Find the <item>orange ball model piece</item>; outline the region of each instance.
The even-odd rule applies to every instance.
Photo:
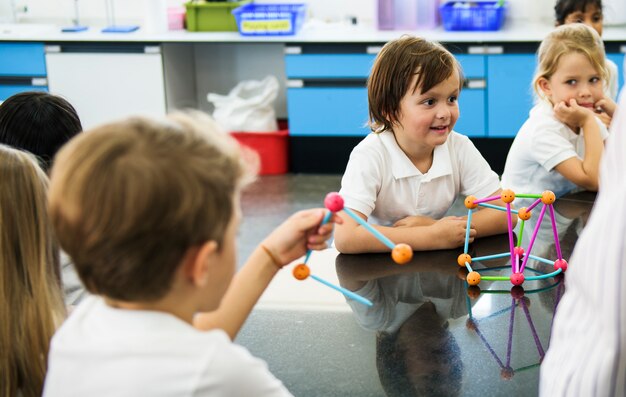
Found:
[[[478,207],[478,204],[475,203],[476,199],[477,200],[475,196],[471,195],[465,198],[464,203],[467,209],[474,209]]]
[[[509,203],[513,202],[515,199],[515,194],[512,190],[508,189],[504,189],[501,193],[501,199],[503,202],[508,204]]]
[[[406,264],[411,260],[413,255],[413,251],[411,247],[407,244],[403,243],[398,243],[393,249],[391,253],[392,258],[394,262],[400,265]]]
[[[523,207],[518,210],[518,214],[517,214],[519,219],[522,220],[526,221],[530,219],[532,214],[530,210],[529,212],[526,207]]]
[[[475,286],[479,284],[480,283],[481,277],[479,273],[475,271],[473,271],[469,273],[466,279],[467,281],[470,286]]]
[[[551,191],[547,190],[542,193],[541,201],[542,203],[547,205],[552,204],[555,202],[556,198],[555,194]]]
[[[467,254],[464,253],[459,255],[457,261],[459,266],[464,267],[466,266],[466,263],[470,263],[471,265],[472,260],[471,256],[468,254]]]
[[[298,280],[303,280],[307,279],[310,275],[310,268],[305,264],[298,264],[298,265],[294,267],[292,273],[294,277]]]

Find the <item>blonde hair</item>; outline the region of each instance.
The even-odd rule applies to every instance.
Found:
[[[458,73],[459,79],[459,91],[463,85],[463,78],[461,66],[453,55],[439,43],[429,41],[425,39],[406,35],[387,43],[378,54],[367,82],[369,114],[369,124],[372,131],[378,133],[393,129],[393,125],[399,122],[400,102],[409,90],[414,91],[419,88],[424,93],[448,78],[454,73]],[[411,83],[416,74],[418,76],[413,87]]]
[[[47,176],[39,166],[34,156],[0,144],[0,323],[2,327],[0,333],[0,395],[13,396],[20,390],[22,396],[41,396],[46,370],[50,339],[65,315],[60,282],[59,255],[46,210]]]
[[[85,286],[90,292],[123,301],[154,301],[162,297],[169,291],[174,274],[188,248],[213,240],[221,244],[227,226],[233,214],[233,199],[252,172],[243,160],[237,143],[221,131],[209,116],[195,112],[174,114],[161,121],[144,118],[132,118],[101,126],[81,134],[60,150],[52,170],[49,209],[62,247],[70,255]]]
[[[605,86],[608,80],[608,72],[605,65],[605,52],[603,43],[600,37],[595,30],[581,23],[561,25],[553,30],[542,42],[537,52],[537,67],[533,81],[533,89],[539,98],[544,98],[545,96],[539,86],[539,80],[542,78],[549,80],[556,71],[560,60],[562,56],[576,52],[585,55],[594,68],[600,76]]]

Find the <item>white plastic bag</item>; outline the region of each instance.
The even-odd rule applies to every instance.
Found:
[[[260,132],[269,132],[278,130],[273,104],[278,94],[279,83],[276,77],[270,75],[259,81],[255,80],[243,81],[239,83],[225,96],[213,93],[208,94],[207,99],[215,105],[213,116],[217,123],[227,131]]]

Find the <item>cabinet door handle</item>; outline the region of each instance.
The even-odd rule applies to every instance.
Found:
[[[367,46],[366,49],[366,53],[369,54],[376,55],[382,50],[382,46]]]
[[[286,83],[287,88],[303,88],[304,86],[304,81],[299,79],[288,79]]]
[[[302,53],[302,47],[298,46],[288,46],[284,47],[284,54],[295,55],[303,54]]]
[[[61,51],[61,46],[59,45],[45,45],[44,48],[44,52],[47,53],[60,53]]]
[[[468,53],[471,54],[503,54],[504,50],[503,46],[469,46],[468,49]]]
[[[471,79],[466,79],[464,83],[464,87],[468,89],[485,89],[487,84],[485,79],[473,79],[469,78]]]
[[[622,45],[620,48],[620,52],[626,54],[626,45]]]
[[[48,84],[47,78],[39,77],[35,78],[32,78],[31,81],[31,85],[34,86],[47,86]]]

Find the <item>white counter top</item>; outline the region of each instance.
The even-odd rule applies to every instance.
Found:
[[[502,30],[495,32],[476,31],[450,32],[445,30],[440,26],[434,29],[410,31],[379,31],[371,27],[357,26],[329,25],[313,22],[306,24],[298,34],[293,36],[247,36],[242,36],[236,32],[201,32],[171,31],[160,33],[151,33],[142,29],[129,33],[100,33],[101,27],[91,27],[88,31],[73,33],[62,33],[59,26],[39,24],[0,24],[0,41],[84,42],[149,42],[153,43],[182,42],[196,43],[209,42],[236,43],[274,42],[281,43],[383,43],[405,34],[423,36],[439,42],[477,43],[486,42],[540,42],[553,27],[546,23],[540,23],[521,20],[508,20]],[[620,27],[605,27],[603,37],[604,41],[626,41],[626,26]]]

